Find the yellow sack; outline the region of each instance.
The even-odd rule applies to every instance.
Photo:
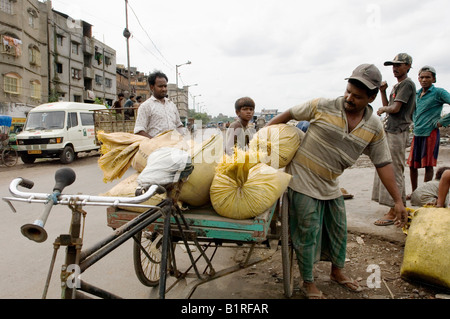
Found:
[[[212,136],[207,140],[201,144],[194,144],[191,149],[191,158],[194,169],[188,179],[183,185],[180,194],[180,200],[183,202],[193,206],[202,206],[210,202],[210,188],[215,174],[215,170],[223,155],[223,137],[220,133]]]
[[[135,197],[135,191],[138,186],[137,179],[140,173],[135,173],[117,184],[107,192],[100,196],[123,197]],[[166,194],[156,194],[148,200],[140,204],[147,205],[156,205],[166,198]],[[141,213],[146,211],[148,208],[130,207],[119,207],[120,208],[129,211],[137,212]]]
[[[303,139],[305,133],[296,127],[291,125],[283,124],[277,124],[262,128],[253,137],[249,144],[249,149],[253,152],[257,151],[260,152],[267,153],[268,157],[266,164],[278,169],[284,167],[291,162]]]
[[[101,131],[96,135],[98,139],[102,144],[100,151],[102,154],[98,161],[98,165],[102,170],[104,174],[103,180],[105,183],[121,177],[127,171],[131,164],[131,160],[135,155],[139,148],[140,143],[148,138],[142,136],[129,133],[118,132],[112,133],[105,133]]]
[[[211,202],[216,212],[222,216],[235,219],[245,219],[252,218],[261,214],[271,207],[286,189],[292,176],[288,174],[262,163],[251,163],[248,158],[255,156],[245,152],[245,162],[239,161],[232,163],[225,161],[218,165],[217,172],[212,183],[210,191]],[[239,153],[234,157],[239,159]]]
[[[152,139],[146,138],[141,142],[137,151],[135,155],[132,159],[131,166],[137,171],[141,173],[146,166],[148,157],[153,151],[162,147],[172,147],[187,151],[189,151],[189,145],[184,141],[184,137],[175,130],[167,131],[158,135]]]
[[[411,223],[409,227],[405,245],[403,262],[401,269],[401,276],[406,279],[416,280],[434,285],[450,288],[450,208],[430,208],[424,207],[415,211]]]

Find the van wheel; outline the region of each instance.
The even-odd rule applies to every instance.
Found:
[[[64,164],[68,164],[73,162],[75,158],[75,154],[73,148],[70,146],[66,146],[60,156],[60,161]]]
[[[35,162],[36,158],[36,157],[28,155],[29,154],[21,154],[20,156],[23,163],[28,164],[33,164]]]

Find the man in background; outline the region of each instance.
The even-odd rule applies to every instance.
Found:
[[[383,105],[376,113],[380,116],[386,112],[385,131],[393,163],[396,182],[402,196],[403,204],[406,205],[405,177],[404,176],[406,152],[412,120],[412,116],[415,109],[416,101],[416,90],[414,82],[408,77],[408,73],[411,68],[412,62],[411,56],[406,53],[400,53],[391,61],[385,61],[384,66],[392,65],[393,73],[397,81],[392,90],[388,101],[386,91],[388,84],[384,81],[380,87],[380,91]],[[372,200],[376,201],[380,204],[389,207],[389,211],[380,219],[373,223],[378,226],[385,226],[394,224],[395,213],[394,208],[394,200],[381,182],[377,173],[375,173],[372,196]]]

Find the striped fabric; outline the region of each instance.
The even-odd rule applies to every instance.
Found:
[[[429,136],[414,136],[411,145],[411,149],[407,163],[409,167],[417,168],[434,167],[437,165],[437,160],[439,152],[440,138],[440,129],[434,129]]]
[[[345,206],[344,200],[342,196],[334,200],[323,201],[295,192],[289,189],[289,222],[292,242],[296,254],[300,272],[303,280],[307,282],[314,282],[313,269],[315,262],[322,261],[331,261],[333,265],[339,268],[344,268],[346,252],[347,232],[347,228]]]
[[[382,166],[391,162],[390,154],[382,124],[379,118],[373,115],[372,107],[368,106],[363,119],[352,132],[348,132],[347,123],[344,107],[344,98],[341,97],[333,100],[327,99],[316,99],[292,108],[290,112],[294,120],[305,120],[310,121],[310,126],[294,159],[287,168],[287,172],[293,175],[290,186],[294,190],[317,199],[327,200],[337,198],[341,195],[337,179],[345,169],[352,166],[362,153],[369,156],[375,166]]]

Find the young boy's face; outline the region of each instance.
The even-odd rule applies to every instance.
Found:
[[[253,118],[254,112],[254,108],[252,107],[244,106],[238,111],[236,111],[237,116],[241,119],[245,121],[249,121]]]

